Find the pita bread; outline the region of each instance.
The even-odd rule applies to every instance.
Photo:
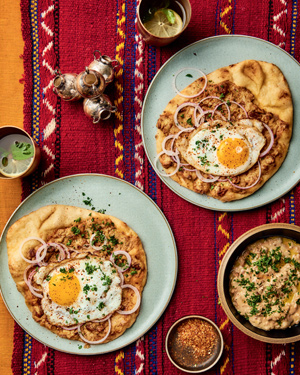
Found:
[[[291,93],[287,82],[281,70],[273,64],[263,61],[248,60],[221,68],[207,75],[208,82],[205,90],[200,96],[190,99],[177,95],[170,101],[158,120],[156,137],[157,153],[162,152],[162,143],[166,137],[172,134],[176,134],[180,131],[174,122],[174,115],[178,106],[186,102],[198,103],[202,99],[208,96],[219,96],[224,101],[236,102],[246,109],[249,119],[256,119],[268,125],[274,134],[275,140],[270,152],[260,159],[261,169],[261,176],[258,182],[252,187],[248,189],[257,179],[259,170],[257,163],[247,171],[231,178],[231,182],[247,189],[241,189],[232,185],[229,181],[219,181],[211,183],[201,181],[194,172],[188,171],[182,168],[174,175],[170,177],[181,185],[200,194],[205,194],[225,202],[241,199],[252,194],[274,175],[282,164],[287,154],[292,133],[293,119],[293,106]],[[191,96],[200,91],[204,84],[203,76],[195,81],[183,90],[182,94]],[[175,170],[177,165],[170,156],[164,154],[160,156],[160,161],[165,170],[169,174]],[[230,104],[231,122],[246,118],[245,111],[238,105]],[[202,103],[206,109],[212,109],[221,102],[215,99],[209,99]],[[180,112],[184,117],[193,119],[193,108],[186,107]],[[266,144],[262,152],[269,146],[270,135],[266,127],[262,132],[266,140]],[[185,120],[181,120],[179,115],[177,120],[181,126],[188,127]],[[181,135],[175,143],[180,141],[185,135]],[[180,162],[186,162],[181,154]],[[217,114],[214,119],[222,119]],[[170,143],[166,142],[167,148]],[[208,179],[209,175],[204,175]]]
[[[54,250],[45,259],[48,264],[58,266],[62,264],[66,265],[69,261],[92,253],[103,260],[109,260],[112,252],[116,250],[124,250],[131,256],[131,267],[123,273],[125,279],[124,284],[130,284],[136,287],[141,295],[147,278],[147,268],[146,255],[138,235],[124,222],[112,216],[77,207],[60,205],[49,205],[41,208],[21,218],[9,228],[7,235],[8,267],[17,287],[22,294],[28,307],[32,313],[33,319],[56,334],[64,338],[75,340],[81,340],[76,330],[72,331],[66,330],[62,327],[50,324],[41,306],[41,299],[32,294],[24,280],[24,273],[29,264],[20,257],[19,248],[23,241],[30,237],[37,237],[47,242],[61,243],[68,246],[72,259],[57,260],[58,252]],[[139,313],[139,309],[131,314],[125,315],[114,312],[111,318],[111,332],[105,342],[112,341],[124,333],[135,321]],[[86,322],[81,328],[85,338],[92,341],[101,340],[105,335],[107,322],[100,323]],[[95,251],[88,246],[91,234],[96,225],[100,229],[108,240],[108,247],[104,250]],[[129,311],[135,305],[136,297],[135,293],[129,288],[123,288],[122,293],[122,302],[119,309]],[[37,240],[29,240],[22,248],[22,254],[28,259],[34,259],[36,251],[41,245]],[[71,229],[78,228],[78,233]],[[33,286],[40,287],[33,282]],[[33,269],[37,265],[33,264]]]

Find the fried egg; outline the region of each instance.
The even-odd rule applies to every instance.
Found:
[[[260,153],[266,142],[265,138],[262,133],[263,128],[263,124],[256,120],[251,120],[245,119],[234,123],[230,123],[223,121],[215,121],[203,124],[201,128],[191,134],[187,148],[182,153],[187,162],[199,170],[209,174],[223,176],[231,176],[240,174],[250,169],[258,160]]]
[[[111,262],[94,256],[88,256],[81,259],[68,260],[59,264],[55,263],[40,268],[34,277],[36,283],[42,286],[43,296],[41,303],[42,308],[47,317],[48,321],[52,324],[60,326],[69,326],[82,323],[96,319],[101,319],[111,313],[115,312],[121,306],[122,297],[121,280],[116,269]]]

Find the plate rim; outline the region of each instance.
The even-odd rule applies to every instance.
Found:
[[[224,39],[244,38],[265,43],[273,47],[276,47],[279,51],[283,52],[296,63],[300,67],[300,63],[289,53],[273,43],[257,37],[239,34],[233,34],[229,35],[216,35],[201,39],[188,45],[184,47],[169,58],[160,68],[156,73],[151,82],[147,90],[146,94],[144,98],[141,116],[141,131],[143,144],[146,155],[150,163],[156,174],[165,185],[174,193],[181,198],[190,203],[199,207],[214,211],[227,212],[236,212],[249,211],[261,207],[265,206],[279,199],[289,192],[299,183],[300,179],[300,174],[297,181],[290,187],[281,194],[271,199],[267,200],[263,203],[250,206],[246,208],[212,207],[207,204],[198,203],[187,197],[182,193],[173,188],[170,184],[166,178],[157,173],[157,168],[154,161],[152,161],[146,143],[144,120],[146,102],[150,93],[150,91],[156,79],[159,74],[171,60],[172,60],[187,49],[195,45],[203,43],[212,40],[220,39]],[[226,202],[226,206],[229,203],[231,202]],[[243,198],[247,200],[247,197]],[[294,128],[294,121],[293,126]]]
[[[40,187],[23,200],[13,212],[6,223],[0,236],[0,252],[4,241],[6,242],[4,235],[7,231],[15,215],[22,206],[31,198],[44,188],[66,179],[77,177],[93,177],[108,178],[114,180],[116,180],[129,186],[139,193],[140,193],[149,200],[158,211],[162,218],[165,222],[172,240],[172,247],[174,251],[174,259],[175,271],[173,277],[173,283],[168,298],[165,302],[164,306],[156,318],[151,325],[142,330],[143,332],[131,340],[112,349],[102,351],[93,353],[77,352],[59,349],[58,348],[43,341],[30,332],[16,319],[6,301],[4,297],[2,284],[0,282],[0,294],[4,304],[14,321],[28,334],[34,339],[48,347],[61,352],[74,355],[92,356],[96,355],[100,355],[113,352],[129,345],[136,341],[146,334],[157,322],[163,315],[173,296],[176,285],[178,273],[178,255],[176,241],[171,227],[166,217],[158,205],[143,191],[131,183],[114,176],[97,173],[80,173],[62,177],[54,180]],[[21,294],[20,292],[20,297],[24,297]],[[79,345],[82,342],[78,341]],[[48,330],[53,334],[55,333]]]

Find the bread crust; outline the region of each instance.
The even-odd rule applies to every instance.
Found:
[[[251,120],[255,119],[267,124],[273,132],[275,139],[273,147],[267,155],[260,159],[261,167],[261,177],[256,185],[248,189],[241,189],[234,187],[229,181],[220,181],[212,183],[203,182],[197,177],[195,172],[190,172],[184,169],[180,170],[174,175],[170,177],[179,184],[193,191],[227,202],[244,198],[252,194],[274,175],[282,164],[287,154],[292,133],[293,119],[293,105],[291,93],[287,82],[281,70],[273,64],[264,61],[246,60],[236,64],[221,68],[207,75],[208,82],[205,92],[196,98],[188,99],[178,95],[170,101],[158,120],[156,137],[157,153],[162,152],[162,142],[169,134],[175,134],[180,131],[174,122],[174,114],[178,106],[188,101],[196,103],[210,95],[221,97],[225,102],[229,100],[238,102],[245,108]],[[251,185],[258,179],[258,165],[256,164],[249,170],[237,176],[232,177],[231,182],[244,188]],[[203,88],[204,78],[199,78],[184,89],[182,93],[190,96],[198,92]],[[176,164],[171,158],[164,154],[160,158],[161,163],[167,173],[171,173],[176,169]],[[246,118],[244,110],[236,105],[231,105],[231,122]],[[189,116],[193,122],[193,108],[182,109],[186,120]],[[215,100],[211,99],[204,102],[207,107],[221,103]],[[270,138],[268,131],[264,128],[263,133],[267,141],[264,149],[268,146]],[[178,118],[180,125],[187,127],[182,120]],[[225,106],[223,106],[224,115],[226,114]],[[183,134],[178,141],[187,135]]]
[[[89,243],[89,237],[92,232],[91,226],[96,224],[102,227],[102,231],[107,238],[111,237],[116,239],[110,251],[95,251],[94,255],[98,256],[103,260],[109,260],[111,251],[120,250],[124,250],[129,253],[132,261],[131,267],[125,273],[125,279],[124,283],[133,285],[137,288],[141,295],[147,279],[147,266],[146,255],[139,237],[126,223],[112,216],[85,209],[72,206],[58,205],[49,205],[41,208],[21,218],[9,228],[6,239],[7,245],[9,269],[19,291],[24,296],[26,304],[31,312],[34,320],[61,337],[76,340],[81,340],[76,330],[72,331],[65,330],[61,327],[50,324],[41,306],[41,299],[32,294],[24,280],[24,273],[29,263],[23,260],[19,252],[19,247],[26,238],[37,237],[47,242],[53,242],[66,244],[70,241],[69,249],[75,249],[78,253],[71,253],[71,259],[79,258],[86,254],[84,244]],[[135,321],[139,313],[139,308],[135,313],[125,315],[114,312],[111,318],[112,327],[110,334],[104,343],[114,340],[125,332]],[[88,322],[81,327],[84,337],[93,342],[105,337],[107,322],[99,323]],[[130,288],[123,288],[122,293],[122,303],[120,309],[129,310],[134,306],[136,299],[135,293]],[[32,240],[25,243],[22,249],[22,254],[28,259],[34,259],[36,251],[41,244],[37,241]],[[68,258],[59,263],[54,254],[46,261],[51,265],[57,266],[68,263]],[[72,233],[72,227],[77,227],[85,236]],[[39,286],[32,282],[35,287]]]

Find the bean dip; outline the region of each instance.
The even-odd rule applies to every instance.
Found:
[[[233,303],[238,312],[242,315],[254,326],[264,330],[279,329],[284,329],[300,322],[300,245],[291,239],[276,236],[259,240],[247,247],[243,253],[236,261],[230,275],[230,292]]]

